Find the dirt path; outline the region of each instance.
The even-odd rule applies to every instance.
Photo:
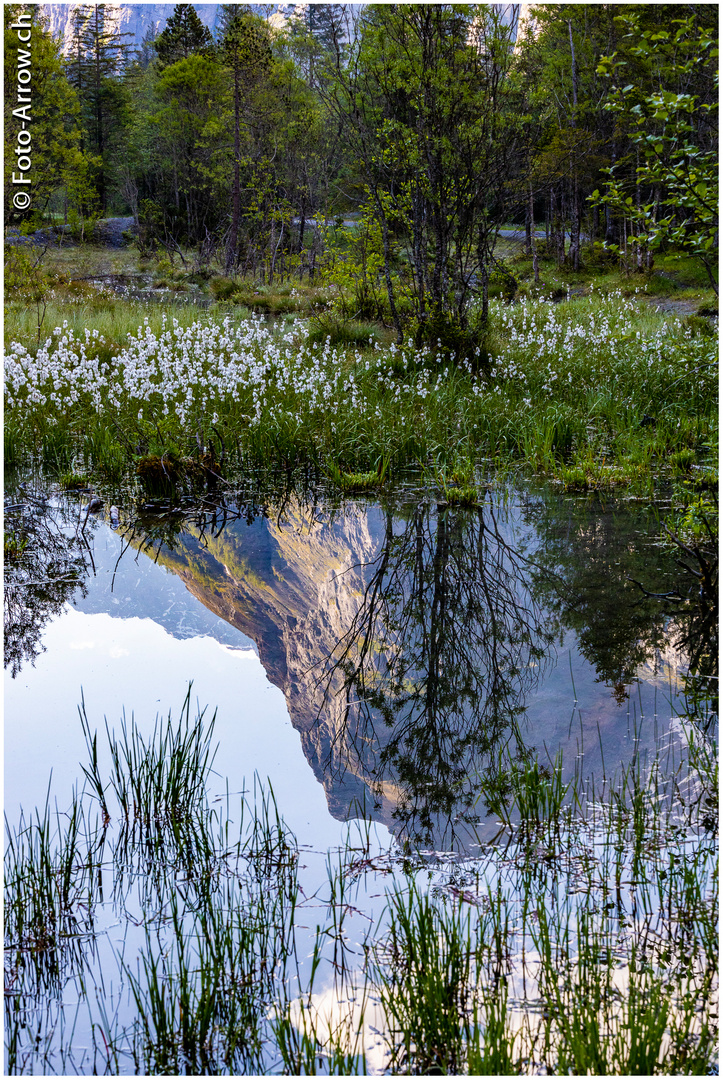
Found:
[[[124,232],[130,231],[134,225],[134,217],[113,217],[100,220],[97,224],[94,235],[94,241],[110,247],[123,247],[127,241],[123,236]]]

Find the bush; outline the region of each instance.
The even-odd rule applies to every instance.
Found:
[[[417,324],[414,334],[414,342],[417,347],[429,346],[431,350],[436,350],[438,356],[454,360],[458,363],[468,359],[475,371],[489,368],[489,356],[484,345],[482,332],[470,326],[464,327],[458,319],[444,312],[437,310],[426,320]]]
[[[696,315],[700,316],[717,317],[718,315],[718,306],[717,302],[712,303],[710,302],[701,303],[696,310]]]
[[[686,316],[685,322],[685,326],[690,329],[692,336],[703,336],[713,338],[717,337],[717,327],[707,318],[699,314]]]
[[[237,282],[227,278],[221,277],[214,277],[210,282],[211,291],[216,299],[220,301],[229,299],[240,290]]]
[[[367,347],[380,340],[377,328],[372,324],[359,321],[342,319],[337,314],[325,312],[316,314],[310,321],[310,328],[307,340],[310,344],[324,344],[328,339],[332,346],[340,345],[347,346]]]

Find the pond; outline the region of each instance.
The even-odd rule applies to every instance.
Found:
[[[715,666],[714,618],[696,600],[695,581],[661,537],[659,509],[623,500],[566,497],[540,486],[487,491],[482,505],[467,511],[447,505],[410,481],[377,501],[295,491],[213,499],[155,512],[86,513],[84,499],[17,485],[7,495],[21,551],[7,569],[5,811],[17,838],[45,805],[59,838],[86,782],[119,791],[118,747],[149,753],[170,711],[173,722],[204,712],[209,747],[219,745],[210,773],[199,763],[206,809],[220,829],[261,812],[264,852],[285,851],[249,884],[248,869],[260,855],[246,835],[243,874],[220,858],[215,839],[213,880],[231,890],[247,889],[243,910],[258,910],[292,873],[295,903],[268,914],[267,925],[296,938],[282,958],[269,943],[271,982],[258,992],[253,1040],[238,1039],[225,1058],[210,1033],[201,1052],[185,1036],[162,1033],[148,994],[183,984],[183,963],[169,960],[169,941],[196,940],[199,899],[176,899],[205,863],[188,837],[153,841],[97,800],[100,823],[83,810],[83,827],[104,850],[96,869],[105,884],[82,883],[65,941],[39,947],[56,965],[54,982],[38,958],[38,943],[18,933],[10,959],[9,1071],[166,1071],[279,1071],[311,1054],[315,1071],[408,1071],[409,1060],[391,1040],[384,991],[358,1009],[371,942],[387,942],[391,896],[414,895],[420,881],[454,914],[460,890],[478,915],[483,890],[499,887],[499,851],[523,850],[533,787],[540,826],[585,804],[591,851],[603,835],[591,809],[662,776],[655,796],[675,817],[680,855],[704,852],[700,880],[709,906],[714,845],[709,820],[672,811],[671,783],[704,786],[697,763],[691,782],[691,747],[713,746]],[[303,987],[313,1005],[344,1002],[356,1041],[351,1049],[322,1050],[318,1028],[304,1052],[305,1013],[296,1000]],[[617,891],[617,916],[624,926],[637,902]],[[568,899],[576,891],[554,871],[554,892]],[[568,815],[567,858],[580,839]],[[513,989],[521,1014],[535,995]],[[227,891],[219,911],[241,910]],[[155,1017],[152,1033],[138,1017],[145,1009]],[[57,959],[71,941],[72,962]],[[460,1061],[434,1059],[450,1072]],[[672,853],[658,844],[661,867]],[[560,796],[555,812],[538,808]]]

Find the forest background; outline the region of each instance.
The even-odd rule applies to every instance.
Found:
[[[503,5],[308,5],[279,27],[256,5],[221,5],[214,37],[191,5],[180,4],[161,32],[134,47],[114,29],[103,4],[77,8],[66,52],[44,27],[43,6],[5,6],[5,114],[6,336],[35,355],[62,305],[73,300],[89,327],[104,329],[98,298],[77,270],[109,216],[128,216],[135,272],[148,271],[159,286],[204,296],[223,311],[308,315],[307,339],[345,348],[409,348],[433,353],[388,354],[377,375],[378,390],[420,368],[468,375],[464,411],[424,439],[401,435],[378,400],[369,415],[388,429],[386,440],[361,433],[344,443],[338,430],[283,433],[244,443],[239,430],[263,408],[258,398],[235,418],[204,401],[194,415],[205,448],[212,420],[260,455],[368,468],[437,456],[470,461],[476,450],[520,456],[574,488],[650,474],[651,461],[684,470],[712,459],[712,342],[717,326],[717,7],[713,5],[554,4],[534,6],[519,27]],[[13,171],[26,136],[15,90],[26,58],[12,25],[24,11],[32,23],[32,202],[21,214],[14,207]],[[548,349],[567,359],[566,371],[530,370],[508,347],[522,317],[550,321],[533,303],[561,300]],[[170,398],[150,431],[121,417],[112,443],[120,455],[183,450],[181,433],[166,431]],[[608,327],[606,361],[583,376],[575,369],[573,341],[593,335],[596,315]],[[654,312],[680,313],[676,367],[668,366]],[[6,449],[11,461],[34,424],[12,427],[13,410],[28,400],[12,396]],[[623,326],[615,293],[664,303],[639,305]],[[19,239],[51,226],[50,251]],[[43,408],[34,412],[35,442],[48,443]],[[116,352],[124,346],[130,324],[115,320]],[[78,416],[66,431],[77,450]],[[600,400],[601,379],[614,392]],[[62,442],[55,417],[54,453]],[[654,384],[648,349],[662,385]],[[609,312],[592,310],[607,297]],[[584,385],[585,401],[569,396]],[[572,385],[561,397],[561,375]],[[521,423],[520,406],[535,422]]]

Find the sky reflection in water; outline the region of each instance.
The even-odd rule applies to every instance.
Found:
[[[48,623],[41,637],[46,650],[6,683],[6,810],[10,817],[43,801],[50,771],[60,804],[78,778],[85,752],[77,711],[82,689],[91,726],[118,725],[123,709],[150,732],[156,712],[178,714],[188,682],[208,717],[217,709],[216,736],[220,744],[213,795],[251,782],[254,772],[271,781],[281,812],[301,842],[322,849],[338,843],[344,819],[361,803],[400,839],[438,847],[461,846],[489,837],[497,828],[478,802],[479,776],[501,746],[520,734],[520,751],[533,746],[543,761],[562,747],[568,777],[577,762],[584,776],[613,770],[636,750],[649,753],[668,727],[676,681],[676,658],[659,605],[644,603],[625,577],[647,575],[652,586],[672,573],[670,560],[648,542],[640,513],[517,497],[489,502],[480,514],[438,512],[434,506],[398,506],[392,511],[355,503],[333,512],[289,502],[281,514],[241,516],[218,531],[188,527],[150,551],[165,567],[127,545],[130,538],[98,522],[91,541],[95,572],[87,580],[87,594]]]

